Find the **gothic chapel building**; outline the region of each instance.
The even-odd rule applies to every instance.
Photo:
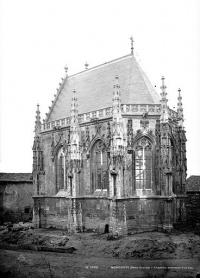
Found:
[[[138,63],[134,55],[132,45],[131,54],[89,69],[87,63],[85,70],[68,77],[67,70],[53,101],[45,120],[41,124],[39,106],[37,107],[33,153],[34,205],[33,219],[35,227],[47,228],[52,227],[69,231],[79,231],[116,232],[123,235],[134,233],[143,230],[169,230],[173,229],[173,224],[184,220],[185,214],[186,152],[186,139],[183,124],[183,113],[180,89],[178,91],[178,104],[176,112],[168,107],[165,78],[161,78],[160,97],[157,93]]]

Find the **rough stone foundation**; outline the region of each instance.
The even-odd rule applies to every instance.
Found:
[[[61,197],[34,197],[34,212],[33,219],[35,228],[53,228],[66,230],[70,232],[77,232],[90,231],[102,233],[107,232],[117,233],[119,235],[124,235],[131,234],[143,231],[151,231],[155,230],[160,231],[171,231],[173,228],[173,224],[180,220],[180,216],[179,209],[184,217],[183,202],[180,208],[179,198],[170,199],[165,197],[145,198],[110,199],[106,198],[98,197],[71,198]]]

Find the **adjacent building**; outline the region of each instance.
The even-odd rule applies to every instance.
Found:
[[[191,175],[186,181],[186,192],[188,197],[186,201],[187,221],[188,226],[192,228],[195,228],[200,226],[200,176],[195,175]]]
[[[0,173],[0,223],[9,222],[15,222],[32,220],[33,204],[33,181],[31,173]]]

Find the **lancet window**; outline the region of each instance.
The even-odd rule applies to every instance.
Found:
[[[91,169],[92,188],[92,192],[93,192],[97,189],[108,189],[109,182],[108,165],[108,160],[106,148],[105,144],[100,140],[98,140],[94,145],[92,149]]]
[[[141,190],[152,189],[152,145],[150,141],[150,140],[145,137],[143,137],[137,141],[135,147],[135,180],[136,190],[140,189]]]
[[[66,181],[65,183],[66,172],[65,174],[66,170],[65,155],[63,151],[63,148],[60,148],[57,154],[56,172],[57,188],[57,190],[62,189],[66,188],[65,187]]]

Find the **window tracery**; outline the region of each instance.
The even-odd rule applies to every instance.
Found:
[[[152,189],[152,145],[149,139],[145,137],[143,137],[137,141],[135,147],[135,180],[136,190],[139,189],[145,190],[148,189]]]
[[[92,176],[91,174],[92,180],[92,189],[93,193],[96,189],[108,189],[109,182],[108,167],[108,158],[107,154],[106,145],[100,140],[98,140],[94,145],[92,149],[92,159],[91,168]]]
[[[57,154],[57,161],[56,170],[57,190],[64,189],[65,189],[66,182],[65,178],[66,180],[66,163],[65,158],[66,160],[65,154],[63,150],[63,148],[60,148]]]

